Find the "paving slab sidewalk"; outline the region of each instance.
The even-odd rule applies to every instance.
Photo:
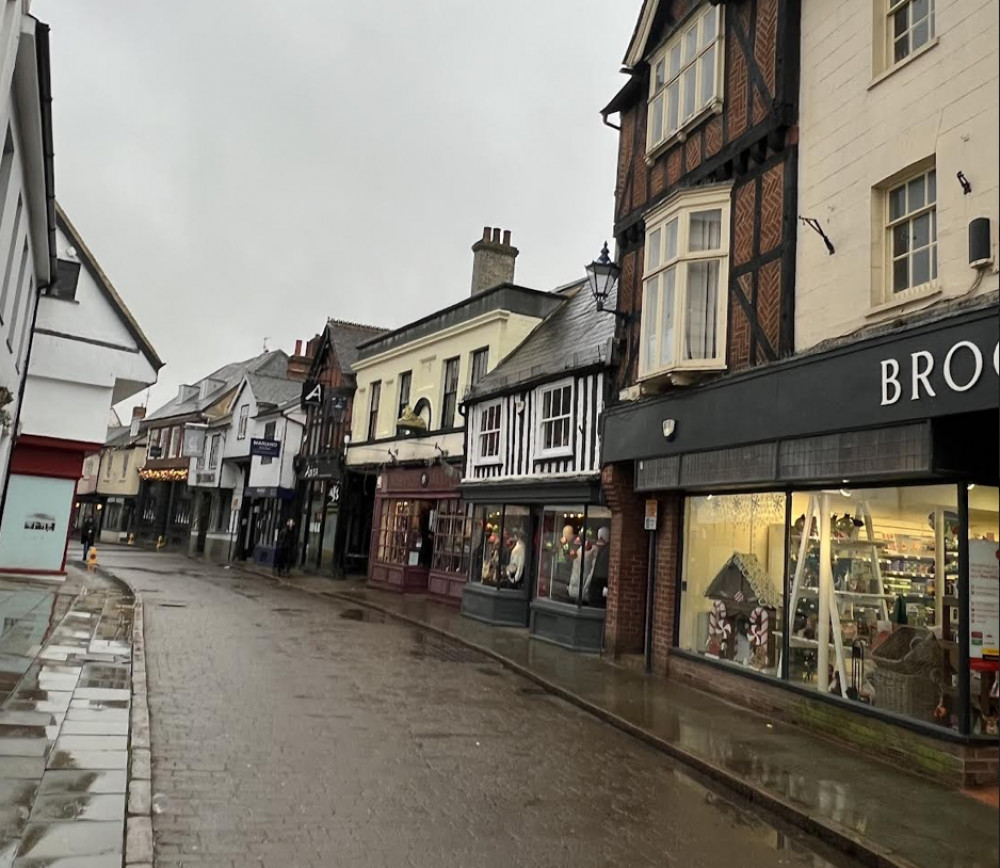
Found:
[[[122,585],[73,569],[63,585],[49,585],[29,580],[4,580],[5,608],[20,614],[0,639],[8,674],[15,675],[0,698],[0,868],[34,868],[41,865],[84,864],[97,868],[119,868],[122,862],[125,813],[132,614],[132,597]]]
[[[421,596],[406,596],[370,589],[355,579],[342,582],[304,574],[280,579],[285,585],[367,606],[442,634],[483,651],[555,693],[660,748],[810,832],[820,836],[869,865],[932,868],[995,868],[1000,862],[1000,818],[996,808],[930,780],[865,757],[827,739],[671,681],[614,666],[593,655],[579,654],[529,638],[526,630],[489,626],[465,617],[456,609]]]

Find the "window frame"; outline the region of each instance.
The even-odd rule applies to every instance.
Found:
[[[474,387],[489,371],[489,345],[475,349],[470,353],[469,368],[469,388]],[[478,362],[482,360],[481,371]]]
[[[480,466],[489,466],[502,464],[505,451],[503,400],[499,399],[475,405],[475,440],[474,447],[475,463]],[[494,435],[496,439],[496,452],[487,454],[484,450],[484,437]],[[484,415],[494,410],[496,411],[496,427],[488,429],[484,427]]]
[[[242,440],[246,439],[249,416],[249,404],[242,404],[240,407],[238,419],[237,440]]]
[[[558,457],[570,457],[574,454],[575,434],[573,427],[573,411],[576,398],[575,380],[571,377],[540,386],[537,390],[535,434],[537,439],[535,453],[540,460]],[[567,412],[556,416],[545,417],[544,413],[545,395],[569,389],[569,403]],[[567,419],[567,441],[565,445],[548,447],[544,446],[546,425]]]
[[[933,290],[939,279],[938,270],[937,191],[936,166],[932,163],[911,171],[884,187],[882,208],[884,287],[883,297],[886,302],[921,295]],[[929,251],[928,258],[928,280],[918,284],[912,284],[912,275],[914,254],[925,249]],[[924,215],[930,215],[929,243],[914,250],[912,223]],[[905,224],[911,225],[906,252],[900,257],[895,256],[893,235],[895,229]],[[922,179],[924,184],[924,205],[914,209],[909,209],[909,184],[918,179]],[[901,189],[906,191],[907,202],[905,211],[894,220],[891,216],[891,206],[892,194]],[[896,291],[894,278],[895,262],[906,258],[908,285],[903,289]],[[933,173],[935,193],[933,202],[928,200],[929,179]]]
[[[685,141],[689,130],[708,115],[721,113],[724,104],[725,44],[725,20],[723,4],[704,3],[693,11],[666,41],[650,56],[646,124],[646,152],[649,157],[677,141]],[[700,95],[703,89],[701,58],[713,47],[715,52],[713,93],[707,102]],[[691,114],[683,119],[683,96],[681,89],[685,72],[690,70],[694,73],[695,108]],[[716,18],[714,38],[707,43],[702,33],[703,19],[714,11]],[[696,48],[693,59],[683,63],[684,43],[693,28],[696,32]],[[670,129],[670,109],[669,90],[675,83],[677,90],[677,128]],[[661,136],[654,140],[654,119],[657,100],[661,100]],[[676,49],[680,52],[676,74],[670,74],[670,56]],[[662,62],[663,82],[658,84],[657,72]]]
[[[217,469],[218,465],[221,438],[220,434],[217,433],[212,435],[210,442],[209,452],[208,469],[213,471]]]
[[[456,427],[456,419],[458,407],[458,392],[460,383],[461,367],[461,356],[453,356],[442,361],[442,395],[441,430],[450,430]],[[449,369],[454,364],[454,381],[453,388],[449,388]],[[449,398],[452,404],[449,412]]]
[[[640,323],[639,382],[654,379],[670,373],[686,371],[721,371],[727,368],[727,347],[732,185],[727,184],[676,194],[646,216],[646,233],[643,251],[642,297]],[[692,262],[719,261],[716,306],[715,341],[716,353],[713,358],[684,359],[684,339],[687,331],[688,267]],[[649,318],[654,315],[657,326],[654,357],[658,360],[662,357],[659,326],[662,322],[662,281],[657,282],[657,310],[651,314],[647,304],[648,286],[653,279],[675,269],[673,308],[673,346],[672,361],[650,364],[647,331],[651,326]],[[712,250],[698,251],[688,250],[692,214],[720,210],[720,245]],[[666,257],[666,229],[675,219],[677,223],[675,255]],[[659,232],[658,263],[650,269],[652,239]]]
[[[367,440],[371,441],[377,439],[377,430],[381,399],[381,394],[382,380],[375,380],[369,386],[368,418],[367,419]]]
[[[471,562],[473,526],[473,506],[457,497],[438,500],[430,569],[456,575],[468,575]]]
[[[397,397],[397,413],[396,420],[402,418],[404,411],[410,404],[410,400],[412,392],[412,370],[408,370],[398,374]],[[404,397],[404,382],[406,387]]]
[[[931,45],[936,38],[935,20],[936,16],[935,0],[927,0],[927,15],[921,21],[927,21],[927,38],[920,46],[912,47],[912,34],[920,22],[915,25],[912,19],[912,10],[916,0],[884,0],[884,6],[885,68],[891,69],[907,61],[922,49]],[[899,37],[895,33],[895,16],[903,10],[907,11],[907,28]],[[897,59],[895,50],[897,42],[902,38],[907,38],[907,53]]]
[[[263,433],[263,439],[276,439],[277,423],[276,419],[265,422]],[[270,465],[273,461],[273,456],[261,456],[260,462],[262,466]]]

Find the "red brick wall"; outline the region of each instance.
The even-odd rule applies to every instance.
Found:
[[[605,652],[612,657],[630,653],[641,653],[643,649],[646,583],[648,563],[648,535],[643,529],[645,499],[634,493],[634,475],[632,464],[607,465],[602,472],[602,483],[608,505],[612,513],[612,522],[609,561],[609,580],[605,626]]]

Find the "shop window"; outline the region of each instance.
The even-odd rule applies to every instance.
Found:
[[[176,525],[186,526],[190,524],[191,518],[191,500],[189,496],[178,499],[174,507],[173,522]]]
[[[477,442],[477,463],[484,464],[493,464],[501,462],[501,401],[491,403],[479,406],[476,411],[478,419]]]
[[[970,647],[970,721],[972,734],[991,737],[995,742],[998,732],[998,631],[998,608],[1000,604],[1000,547],[1000,491],[995,486],[968,486],[969,525],[968,530],[969,562]],[[954,633],[958,630],[957,609],[951,609],[950,614]]]
[[[959,688],[958,584],[959,526],[956,486],[940,485],[796,493],[793,497],[789,572],[791,633],[789,637],[789,679],[824,692],[927,723],[959,728],[956,702]]]
[[[443,394],[441,428],[448,429],[455,427],[455,417],[457,405],[457,396],[458,392],[460,359],[456,357],[444,361],[443,372],[444,389]]]
[[[217,532],[223,532],[229,530],[230,518],[230,514],[232,507],[232,491],[226,490],[220,490],[217,502],[218,506],[215,516],[215,520],[213,524],[213,530]]]
[[[538,439],[538,452],[540,456],[561,455],[568,454],[572,448],[572,432],[571,427],[573,392],[573,385],[571,381],[561,383],[541,389]]]
[[[647,152],[653,152],[711,109],[721,107],[723,91],[722,5],[707,4],[681,28],[650,61],[650,83],[647,128]]]
[[[433,569],[460,574],[467,574],[470,564],[472,525],[472,507],[457,499],[439,500],[434,527],[434,547],[431,565]]]
[[[611,511],[599,506],[547,506],[543,509],[539,548],[536,597],[576,605],[604,607],[607,584],[611,519]]]
[[[379,531],[377,559],[383,563],[403,565],[407,563],[409,546],[408,542],[411,517],[414,512],[415,502],[394,500],[383,502]]]
[[[786,495],[782,493],[756,493],[691,497],[686,500],[679,648],[775,677],[780,671],[779,659],[782,637],[782,590],[785,571]]]
[[[472,580],[491,586],[510,589],[526,588],[530,582],[530,556],[532,541],[531,518],[529,507],[514,505],[485,505],[476,507],[474,515],[472,542]]]
[[[677,370],[717,370],[725,367],[725,327],[727,304],[730,187],[726,186],[693,192],[672,198],[665,207],[647,216],[640,352],[640,378],[646,378]]]

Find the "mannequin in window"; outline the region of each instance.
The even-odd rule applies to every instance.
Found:
[[[523,578],[526,560],[526,548],[523,531],[517,530],[515,533],[515,540],[506,569],[506,576],[508,584],[514,587],[518,587]]]
[[[600,527],[597,533],[597,539],[593,547],[587,554],[587,566],[585,574],[583,597],[584,602],[592,606],[604,606],[606,602],[604,592],[607,586],[610,549],[610,527]]]
[[[552,598],[566,601],[570,599],[569,590],[569,585],[577,553],[574,544],[574,540],[576,533],[572,525],[565,525],[561,537],[557,544],[555,577],[554,575]]]

